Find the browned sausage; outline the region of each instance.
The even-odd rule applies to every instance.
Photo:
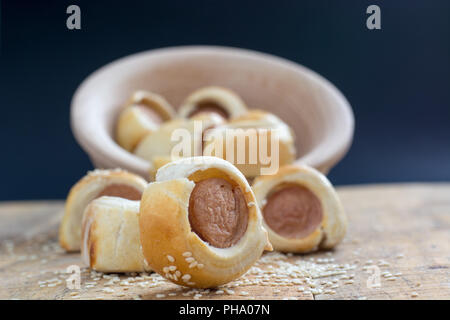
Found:
[[[213,102],[202,102],[198,104],[197,104],[196,108],[189,114],[189,118],[197,114],[205,112],[210,112],[215,113],[222,117],[222,118],[227,119],[229,118],[229,115],[226,110],[219,105]]]
[[[99,193],[97,197],[106,196],[119,197],[124,198],[130,200],[141,200],[142,193],[140,191],[133,187],[125,184],[112,184],[107,186]]]
[[[304,238],[317,229],[322,221],[323,214],[320,199],[308,189],[299,185],[287,185],[274,192],[267,198],[267,202],[263,209],[263,215],[267,224],[273,231],[282,236],[288,238]]]
[[[190,197],[189,206],[189,220],[193,231],[203,240],[215,247],[222,248],[227,248],[237,243],[246,231],[248,220],[248,208],[243,194],[239,186],[234,187],[227,181],[221,178],[209,178],[196,183]]]

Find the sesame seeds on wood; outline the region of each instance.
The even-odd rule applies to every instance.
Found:
[[[5,299],[231,299],[403,299],[450,298],[450,289],[441,284],[447,280],[450,267],[448,262],[450,221],[448,214],[450,207],[450,184],[418,184],[414,185],[386,185],[337,188],[349,218],[348,233],[343,242],[333,251],[316,253],[309,255],[297,255],[274,253],[265,254],[244,276],[219,288],[202,290],[180,287],[153,273],[103,274],[82,267],[79,254],[65,254],[56,242],[58,224],[63,202],[20,202],[0,204],[0,298]],[[80,289],[71,290],[67,288],[66,281],[69,275],[66,269],[70,265],[80,265]],[[379,271],[379,281],[368,282],[369,278]],[[168,271],[189,281],[188,275],[177,274],[175,270]],[[168,267],[174,258],[169,255],[167,259]],[[187,251],[183,258],[192,258]]]

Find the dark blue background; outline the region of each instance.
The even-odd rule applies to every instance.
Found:
[[[90,161],[74,140],[69,125],[69,105],[73,93],[81,81],[97,68],[113,60],[138,51],[167,46],[194,44],[209,44],[242,47],[270,53],[301,63],[318,72],[333,82],[346,96],[353,107],[356,119],[355,139],[350,152],[330,174],[331,181],[338,184],[409,181],[450,181],[450,1],[349,1],[286,1],[132,1],[11,1],[1,2],[0,97],[0,119],[1,159],[0,200],[64,198],[72,184],[91,168]],[[365,27],[366,7],[377,3],[382,9],[382,30],[370,31]],[[82,31],[69,31],[66,27],[66,9],[69,4],[79,4],[82,12]]]

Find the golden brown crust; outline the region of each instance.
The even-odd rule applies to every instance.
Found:
[[[142,193],[148,183],[139,176],[119,169],[113,170],[97,170],[90,172],[73,186],[69,193],[66,201],[64,214],[59,231],[59,241],[61,246],[68,251],[79,251],[81,242],[81,224],[83,212],[88,204],[100,195],[105,188],[111,185],[126,185],[133,188]]]
[[[161,122],[167,121],[173,119],[176,115],[172,106],[161,96],[154,93],[142,91],[136,91],[131,97],[120,114],[118,119],[115,133],[118,144],[128,151],[133,151],[140,140],[148,134],[157,130]]]
[[[134,150],[134,154],[152,163],[152,168],[149,176],[153,176],[158,168],[169,161],[181,157],[188,157],[202,154],[202,139],[204,130],[218,125],[223,123],[223,119],[214,114],[200,114],[189,119],[175,119],[162,124],[156,131],[146,135],[140,142]],[[172,152],[176,153],[173,158]]]
[[[175,110],[171,104],[162,96],[152,92],[140,90],[133,93],[129,100],[127,104],[129,106],[133,105],[140,104],[144,105],[151,109],[155,110],[161,117],[163,121],[168,121],[172,119],[176,118],[176,114]]]
[[[262,176],[255,179],[252,186],[254,192],[259,206],[264,210],[268,196],[281,185],[286,184],[297,184],[311,191],[320,201],[322,212],[322,221],[316,229],[303,238],[287,238],[277,233],[273,230],[264,222],[264,224],[269,234],[269,238],[275,250],[302,253],[312,251],[318,248],[331,248],[338,244],[343,238],[345,234],[347,226],[347,219],[341,203],[333,187],[326,177],[318,171],[310,167],[303,165],[291,165],[280,168],[277,174],[269,176]]]
[[[201,113],[199,112],[213,112],[221,116],[226,119],[232,119],[241,116],[247,112],[247,107],[240,97],[237,94],[230,90],[222,87],[214,86],[201,88],[193,92],[187,97],[178,110],[179,115],[184,118],[188,118]]]
[[[250,110],[249,112],[223,125],[209,131],[205,138],[206,141],[203,155],[210,156],[217,156],[226,159],[231,162],[248,178],[253,178],[261,175],[274,174],[279,167],[293,163],[296,157],[293,131],[280,119],[274,115],[268,112],[260,110]],[[228,148],[227,144],[233,144],[234,149],[233,154],[227,154]],[[245,152],[241,157],[246,160],[240,160],[237,156]],[[260,146],[267,146],[267,149],[261,149]],[[252,139],[254,134],[257,139]],[[229,134],[234,131],[234,135]],[[241,144],[237,141],[242,140]],[[269,164],[266,163],[270,160]]]
[[[216,158],[205,157],[207,162],[200,164],[189,163],[189,159],[183,159],[170,163],[159,170],[157,175],[156,182],[150,184],[144,192],[141,202],[140,215],[140,229],[143,252],[152,269],[171,281],[180,285],[203,288],[218,286],[234,279],[245,273],[260,256],[264,249],[271,250],[266,233],[261,224],[261,215],[252,191],[245,179],[239,171],[226,161]],[[240,186],[245,198],[248,209],[248,223],[246,231],[238,243],[228,248],[216,248],[203,241],[191,228],[188,217],[189,200],[196,181],[212,177],[226,177],[233,183]]]
[[[154,156],[152,159],[152,165],[150,166],[149,173],[149,181],[154,181],[156,176],[156,172],[163,166],[172,161],[171,157],[169,156]]]

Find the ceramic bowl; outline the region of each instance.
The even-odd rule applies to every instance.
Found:
[[[107,65],[96,71],[85,80],[76,91],[71,104],[71,126],[76,139],[97,168],[113,168],[120,167],[148,178],[149,163],[122,149],[115,141],[113,135],[115,123],[119,110],[132,92],[139,89],[152,91],[164,96],[176,108],[189,93],[203,86],[216,85],[230,88],[239,94],[250,108],[256,108],[270,111],[288,123],[295,132],[298,162],[306,163],[326,173],[345,155],[352,141],[354,128],[354,117],[349,103],[338,89],[323,77],[303,66],[278,57],[249,50],[223,47],[197,46],[167,48],[147,51],[122,58]]]

